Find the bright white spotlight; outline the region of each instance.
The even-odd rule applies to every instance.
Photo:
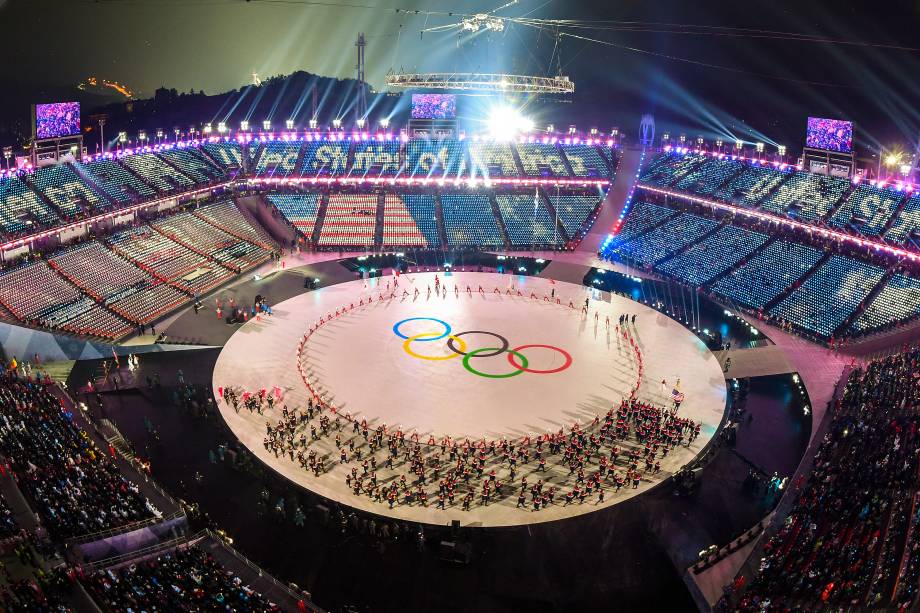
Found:
[[[501,140],[510,140],[516,137],[519,133],[532,131],[533,127],[533,121],[523,115],[517,110],[511,107],[505,106],[500,106],[493,109],[490,114],[488,121],[489,132],[494,139]]]

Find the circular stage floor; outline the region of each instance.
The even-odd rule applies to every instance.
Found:
[[[651,487],[692,459],[710,440],[725,411],[725,382],[719,363],[698,338],[667,316],[625,298],[592,292],[589,288],[541,278],[466,272],[439,276],[441,292],[435,293],[435,273],[400,275],[397,288],[393,277],[345,283],[299,295],[273,307],[275,315],[246,323],[228,340],[214,368],[214,389],[232,387],[253,393],[276,388],[282,400],[262,415],[217,400],[223,417],[238,438],[264,462],[289,479],[318,494],[367,511],[409,520],[442,525],[458,519],[463,525],[498,526],[557,520],[618,503]],[[462,494],[444,510],[436,508],[438,485],[428,480],[428,506],[398,504],[393,508],[366,495],[355,495],[346,483],[346,475],[363,467],[351,452],[343,465],[334,439],[338,435],[344,448],[352,438],[366,460],[371,450],[360,432],[354,433],[349,419],[366,420],[369,428],[397,429],[421,442],[427,462],[441,449],[425,445],[431,438],[473,442],[523,439],[578,426],[590,434],[594,420],[629,396],[638,384],[637,398],[668,407],[676,380],[685,398],[678,415],[702,423],[701,434],[691,445],[678,447],[661,460],[661,473],[644,473],[640,488],[605,489],[605,501],[599,504],[595,493],[583,504],[564,505],[564,496],[576,483],[558,456],[548,456],[546,470],[537,472],[533,461],[518,469],[515,481],[526,475],[531,485],[539,479],[559,490],[554,503],[536,512],[516,507],[520,486],[508,487],[487,506],[479,504],[480,477],[469,481],[477,496],[469,512],[461,509]],[[309,448],[325,459],[325,471],[319,477],[286,456],[277,457],[262,445],[267,423],[281,419],[281,405],[303,408],[313,393],[336,410],[323,412],[333,420],[339,414],[343,427],[311,440],[310,425],[319,426],[319,416],[299,427],[296,436],[306,433]],[[410,473],[401,451],[393,469],[384,467],[385,447],[375,452],[379,485]],[[507,467],[489,457],[485,476],[494,468],[499,482],[510,481]],[[636,324],[626,327],[632,341],[616,328],[620,313],[636,314]],[[637,444],[633,438],[619,446],[625,452]],[[625,458],[621,457],[616,469],[625,472]],[[443,455],[442,471],[453,464]],[[590,296],[587,317],[581,310]]]

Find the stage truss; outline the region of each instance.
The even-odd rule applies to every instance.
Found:
[[[385,83],[387,87],[402,90],[441,90],[464,91],[483,93],[569,94],[574,93],[574,82],[566,76],[547,77],[484,73],[427,73],[401,74],[391,73],[386,76]]]

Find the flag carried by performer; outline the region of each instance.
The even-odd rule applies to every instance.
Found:
[[[685,397],[684,393],[680,392],[677,388],[673,388],[671,395],[672,399],[675,403],[681,403],[684,401]]]

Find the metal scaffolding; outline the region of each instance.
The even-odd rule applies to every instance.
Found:
[[[472,73],[433,73],[399,74],[391,73],[386,76],[385,83],[387,87],[395,89],[419,89],[452,90],[498,93],[568,94],[574,93],[574,83],[567,76],[545,77],[502,74]]]

